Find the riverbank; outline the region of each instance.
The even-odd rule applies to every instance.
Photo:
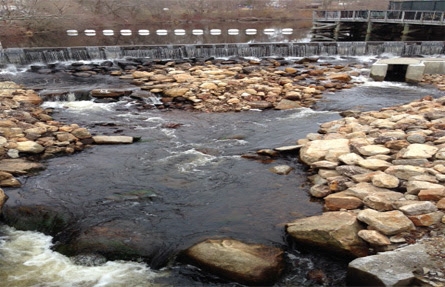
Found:
[[[334,128],[327,130],[322,130],[325,135],[326,133],[326,137],[329,134],[335,138],[336,137],[340,137],[337,135],[337,132],[341,135],[345,136],[344,132],[348,133],[346,132],[349,127],[344,129],[343,128],[339,131],[335,131],[335,128]],[[358,118],[360,117],[358,113],[356,114],[350,114],[354,116],[350,117],[346,117],[344,120],[349,122],[349,121],[353,122],[354,120],[350,118]],[[413,113],[420,113],[424,111],[425,110],[421,109],[419,110],[415,110],[408,112],[408,114]],[[194,103],[189,103],[188,108],[191,110],[197,110],[194,108]],[[122,80],[129,81],[133,81],[133,75],[134,71],[130,73],[127,74],[132,76],[132,79],[125,79]],[[322,125],[322,128],[325,128],[331,124],[327,123]],[[434,105],[437,105],[437,103],[431,99],[430,100],[429,98],[430,102],[434,103]],[[328,185],[329,188],[331,189],[335,188],[334,187],[334,185]],[[66,129],[67,128],[62,128],[62,130],[59,128],[58,132],[60,132]],[[121,99],[129,95],[123,95],[122,94]],[[408,129],[409,128],[404,128],[405,133]],[[169,107],[163,107],[166,108],[175,108],[171,106]],[[336,190],[334,189],[334,191],[341,191],[339,187],[338,189],[340,190]],[[18,93],[19,92],[15,91],[15,94],[18,95]],[[301,140],[300,144],[304,144],[303,140],[302,142]],[[313,139],[312,136],[314,135],[310,135],[311,139]],[[417,128],[417,124],[413,126]],[[324,167],[325,169],[329,169],[330,168]],[[367,130],[365,129],[362,131],[364,132]],[[429,100],[427,99],[423,100],[425,101]],[[401,192],[398,190],[397,188],[397,192]],[[334,123],[333,125],[335,126],[336,124]],[[396,107],[392,108],[395,109],[396,109]],[[164,67],[161,69],[165,69]],[[165,74],[165,70],[161,70],[164,71]],[[242,111],[243,109],[239,110]],[[199,103],[195,103],[198,104],[200,104]],[[150,71],[145,71],[148,72]],[[207,80],[208,82],[208,77]],[[204,100],[202,101],[205,102]],[[163,73],[162,75],[164,75]],[[151,92],[150,90],[149,92]],[[211,97],[210,99],[212,99]],[[375,113],[377,113],[376,111]],[[12,114],[11,112],[10,114]],[[372,120],[371,122],[373,122]],[[364,125],[363,123],[362,125]],[[348,140],[350,140],[349,138]],[[75,140],[74,142],[76,142]],[[80,145],[79,143],[78,145]],[[171,69],[171,66],[170,67]],[[167,82],[168,84],[168,81]],[[34,156],[35,158],[35,155]]]

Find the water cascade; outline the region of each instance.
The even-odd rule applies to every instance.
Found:
[[[49,63],[61,61],[74,61],[109,60],[130,57],[161,59],[174,59],[241,56],[246,57],[269,57],[273,56],[286,57],[308,57],[317,55],[322,56],[374,56],[384,54],[407,57],[421,55],[445,55],[445,41],[435,42],[369,42],[297,43],[293,42],[285,43],[254,43],[220,44],[177,45],[145,46],[104,46],[57,48],[10,48],[0,51],[0,64],[7,64],[24,65],[34,63]]]

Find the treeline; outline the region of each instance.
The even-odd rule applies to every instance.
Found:
[[[310,23],[313,9],[386,9],[388,0],[236,0],[124,0],[0,0],[0,42],[8,41],[15,43],[41,35],[64,32],[69,29],[81,30],[94,28],[98,30],[105,29],[125,29],[141,27],[147,27],[161,23],[170,25],[185,23],[208,22],[250,21],[305,20]]]

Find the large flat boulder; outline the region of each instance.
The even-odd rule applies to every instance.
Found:
[[[315,162],[328,158],[329,156],[334,159],[338,159],[339,156],[350,153],[349,140],[347,139],[333,139],[331,140],[317,140],[311,141],[304,145],[300,150],[300,159],[305,163],[309,165]]]
[[[280,276],[284,268],[283,251],[277,248],[258,244],[248,244],[232,239],[209,239],[195,245],[183,252],[182,256],[182,260],[192,264],[226,279],[248,285],[273,285]]]
[[[356,217],[353,213],[345,212],[327,212],[321,215],[298,219],[292,223],[288,223],[286,229],[289,234],[297,241],[302,243],[320,247],[324,249],[338,253],[345,254],[349,256],[357,257],[366,256],[368,253],[368,246],[357,234],[363,227],[358,221]]]
[[[406,231],[410,231],[415,229],[414,225],[411,220],[400,211],[396,210],[383,212],[376,211],[372,209],[366,209],[359,212],[357,218],[361,221],[367,224],[371,228],[380,232],[386,235],[394,235]]]
[[[44,169],[44,165],[40,163],[28,161],[28,160],[20,158],[16,159],[4,159],[0,160],[0,171],[2,171],[10,173],[16,175],[20,175],[27,174],[27,173]]]
[[[445,242],[442,236],[421,241],[415,244],[411,245],[388,252],[383,252],[376,255],[355,259],[349,263],[347,275],[347,282],[348,286],[443,286],[442,278],[435,278],[436,274],[442,274],[445,267],[445,262],[440,255],[445,247]],[[439,283],[439,285],[431,285],[432,282]],[[429,284],[421,284],[422,281]]]

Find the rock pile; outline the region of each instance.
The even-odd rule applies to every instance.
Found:
[[[420,100],[403,105],[370,112],[344,112],[342,119],[322,124],[318,133],[308,134],[306,138],[298,141],[301,146],[299,158],[315,172],[310,178],[313,184],[309,193],[314,197],[324,199],[324,207],[326,212],[322,215],[298,220],[287,225],[287,232],[297,240],[303,242],[324,247],[357,257],[380,251],[392,250],[401,245],[411,244],[427,234],[445,236],[443,232],[445,202],[445,97],[437,99],[427,96]]]
[[[323,91],[328,90],[334,91],[340,89],[353,87],[351,74],[358,75],[357,71],[346,65],[317,65],[312,61],[299,63],[266,59],[259,61],[241,59],[243,60],[207,61],[199,65],[192,65],[188,63],[177,64],[170,62],[163,65],[155,65],[141,68],[131,73],[132,83],[138,85],[142,90],[146,90],[153,94],[160,96],[162,102],[168,105],[192,105],[195,110],[210,112],[217,112],[238,111],[254,109],[286,109],[311,106],[320,98]]]
[[[108,61],[98,64],[90,64],[74,63],[65,67],[58,65],[49,67],[41,66],[33,66],[30,70],[39,73],[59,73],[63,71],[77,77],[89,77],[99,74],[113,75],[123,80],[130,81],[138,89],[96,89],[91,92],[92,97],[102,100],[109,98],[121,98],[126,96],[143,101],[153,97],[159,98],[158,108],[169,108],[193,110],[208,112],[217,112],[240,111],[254,109],[288,109],[302,107],[310,107],[319,99],[324,91],[335,91],[352,87],[356,84],[352,77],[360,75],[360,71],[364,66],[360,64],[337,65],[325,63],[318,63],[318,58],[307,58],[295,61],[273,58],[267,58],[259,60],[250,60],[242,58],[235,58],[226,60],[218,59],[199,59],[168,61],[141,59],[134,58],[126,60],[112,62]]]
[[[42,100],[35,91],[23,88],[12,82],[0,82],[0,187],[18,187],[22,184],[14,177],[33,172],[44,168],[43,164],[38,161],[58,155],[72,154],[92,144],[121,143],[130,143],[134,139],[130,137],[120,137],[92,136],[88,130],[75,124],[66,124],[53,120],[50,114],[51,110],[46,110],[40,107]]]

